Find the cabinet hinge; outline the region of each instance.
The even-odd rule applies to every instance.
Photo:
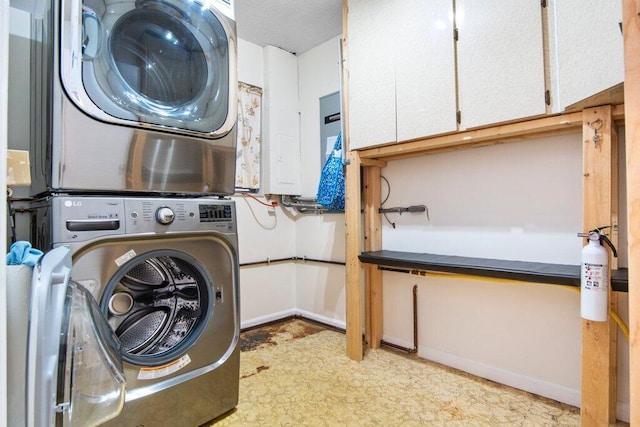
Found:
[[[458,30],[459,29],[455,28],[454,27],[453,34],[454,41],[458,41],[459,35]]]
[[[541,7],[546,8],[547,4],[547,1],[545,0],[541,0]]]
[[[456,113],[456,120],[458,124],[461,124],[461,112],[459,109]]]
[[[551,103],[550,91],[548,90],[546,90],[545,93],[545,101],[546,105],[550,105]]]

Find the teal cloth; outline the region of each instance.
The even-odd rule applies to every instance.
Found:
[[[17,241],[11,245],[10,250],[6,257],[7,265],[18,265],[23,264],[34,267],[43,254],[43,252],[31,246],[30,242],[24,241]]]
[[[321,205],[325,208],[331,211],[340,211],[344,210],[345,204],[345,170],[342,157],[342,137],[340,132],[337,137],[331,154],[325,163],[321,172],[316,199],[317,203]]]

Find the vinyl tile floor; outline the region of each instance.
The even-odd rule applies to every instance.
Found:
[[[282,323],[243,332],[241,340],[241,351],[239,402],[237,408],[213,422],[216,427],[231,426],[574,426],[580,425],[580,416],[578,408],[518,390],[400,352],[385,348],[369,351],[362,362],[351,361],[345,354],[345,334],[302,319],[293,319]]]

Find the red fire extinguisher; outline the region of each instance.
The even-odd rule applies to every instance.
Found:
[[[607,236],[602,233],[603,229],[609,228],[609,226],[603,226],[590,231],[587,233],[578,233],[578,237],[586,237],[589,243],[582,249],[581,256],[581,317],[589,320],[602,322],[607,321],[609,313],[608,294],[609,281],[608,256],[608,252],[602,243],[607,244],[611,249],[614,257],[617,257],[617,250]]]

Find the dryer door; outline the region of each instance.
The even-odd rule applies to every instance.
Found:
[[[67,0],[62,2],[61,73],[67,95],[83,110],[96,118],[113,123],[136,125],[140,123],[190,134],[215,138],[223,136],[233,129],[237,116],[237,92],[235,22],[211,2],[172,0],[141,0],[131,1],[95,0]],[[222,2],[222,9],[231,7]]]
[[[90,293],[81,286],[69,281],[71,262],[69,248],[60,247],[47,253],[35,268],[32,281],[28,347],[27,388],[27,426],[95,426],[117,416],[123,408],[125,381],[121,359],[120,346]]]

